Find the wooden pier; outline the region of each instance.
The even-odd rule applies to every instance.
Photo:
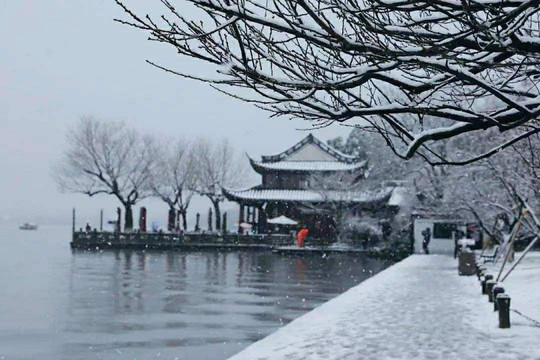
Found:
[[[103,211],[100,212],[100,228],[91,230],[76,227],[76,211],[74,207],[72,215],[72,240],[70,244],[73,249],[88,250],[116,249],[181,250],[215,249],[224,250],[265,250],[284,255],[330,254],[335,253],[366,253],[365,249],[361,248],[359,243],[349,248],[342,248],[335,246],[336,238],[321,238],[309,236],[304,243],[305,247],[298,248],[296,239],[290,234],[241,234],[234,232],[221,233],[217,232],[195,231],[182,233],[161,231],[149,232],[136,230],[130,231],[103,231]],[[118,217],[116,229],[120,228],[120,217]]]
[[[311,238],[305,248],[298,248],[290,235],[274,234],[256,234],[242,235],[234,233],[226,234],[190,233],[182,234],[159,232],[144,233],[136,232],[74,231],[71,245],[73,249],[90,250],[115,249],[164,250],[258,250],[270,251],[282,255],[317,255],[337,253],[366,254],[370,252],[356,247],[346,248],[333,247],[331,242],[325,239]]]
[[[219,249],[238,249],[242,248],[259,249],[271,249],[281,246],[292,245],[293,241],[290,235],[262,235],[214,234],[192,233],[181,234],[160,232],[145,233],[139,232],[122,232],[74,231],[71,246],[73,248],[86,249],[159,249],[163,250],[178,249],[190,249],[203,248],[210,249],[214,248]]]

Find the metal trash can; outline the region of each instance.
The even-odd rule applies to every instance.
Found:
[[[476,267],[475,256],[473,252],[466,252],[462,251],[459,255],[458,260],[458,271],[459,275],[464,276],[469,276],[476,275]]]

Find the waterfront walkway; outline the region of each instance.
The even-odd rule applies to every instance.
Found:
[[[230,360],[292,360],[307,359],[311,360],[384,359],[540,359],[540,348],[537,343],[540,336],[540,329],[518,319],[512,314],[512,329],[498,329],[497,314],[481,291],[477,278],[458,276],[456,262],[452,257],[438,256],[414,255],[393,266],[336,298],[326,303],[234,356]],[[531,288],[538,288],[538,269],[535,265],[534,274],[523,272],[507,282],[519,288],[520,279],[529,279],[535,281]],[[526,302],[531,302],[522,296],[518,299],[512,298],[512,304],[528,310]],[[538,292],[534,291],[531,295],[539,306]]]

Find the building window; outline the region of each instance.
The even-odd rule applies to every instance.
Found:
[[[307,189],[309,186],[309,180],[300,180],[300,184],[299,184],[301,189]]]
[[[440,239],[451,239],[453,238],[452,234],[456,231],[457,227],[458,226],[454,223],[434,223],[433,230],[433,238]]]

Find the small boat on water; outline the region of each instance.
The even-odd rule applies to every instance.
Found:
[[[36,230],[38,229],[38,225],[30,223],[24,223],[23,225],[19,226],[19,229],[22,230]]]

